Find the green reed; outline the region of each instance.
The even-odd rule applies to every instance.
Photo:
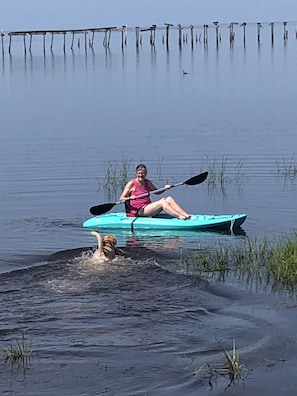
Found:
[[[123,189],[129,179],[128,174],[129,176],[130,160],[124,160],[120,162],[117,161],[108,163],[103,184],[103,189],[109,193],[107,194],[116,193],[118,189]]]
[[[277,173],[285,177],[286,178],[295,179],[297,176],[297,161],[294,154],[292,154],[291,158],[287,158],[283,157],[281,160],[277,160],[276,163],[277,169]]]
[[[23,334],[20,340],[16,339],[15,341],[9,343],[4,347],[0,349],[0,356],[8,363],[13,367],[17,367],[21,366],[25,368],[32,353],[31,344],[28,343],[24,335]]]
[[[203,375],[207,378],[209,383],[213,388],[212,381],[221,375],[229,377],[229,385],[235,384],[240,380],[244,378],[243,375],[245,369],[244,365],[240,362],[239,355],[235,345],[235,341],[233,338],[233,346],[231,354],[224,348],[222,347],[223,354],[225,359],[223,363],[214,363],[210,362],[204,363],[196,370],[192,374],[197,378]]]
[[[209,191],[213,194],[217,190],[219,190],[221,194],[226,195],[226,188],[228,184],[233,183],[240,185],[244,176],[243,169],[243,161],[239,159],[237,163],[231,163],[227,156],[223,155],[221,159],[216,159],[218,158],[211,159],[207,156],[204,157],[201,162],[201,169],[207,169],[209,173],[208,174],[207,182]]]
[[[297,290],[297,232],[291,238],[284,237],[277,242],[269,243],[265,240],[259,242],[257,239],[252,239],[246,238],[244,242],[240,245],[231,245],[220,244],[216,249],[210,250],[200,250],[194,251],[189,259],[181,261],[177,266],[185,268],[190,272],[204,278],[209,278],[224,282],[227,278],[246,281],[247,286],[254,288],[268,288],[272,291],[286,292],[295,294]]]
[[[295,293],[297,286],[297,232],[295,232],[292,238],[283,238],[281,244],[280,242],[275,250],[274,248],[273,254],[269,263],[269,269],[271,277],[272,289],[275,291],[288,291],[291,293]]]

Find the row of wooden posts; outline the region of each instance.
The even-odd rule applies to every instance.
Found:
[[[17,31],[8,33],[9,38],[8,51],[11,55],[12,45],[12,36],[23,36],[24,53],[26,54],[27,50],[26,36],[29,35],[29,52],[31,52],[32,40],[33,36],[43,36],[43,50],[45,54],[45,36],[50,33],[51,39],[50,50],[53,50],[54,35],[63,35],[63,50],[66,54],[66,34],[72,34],[71,47],[71,51],[73,48],[75,35],[84,35],[84,44],[86,51],[88,44],[93,50],[95,33],[104,33],[103,47],[109,48],[110,44],[111,34],[113,31],[117,32],[121,32],[122,38],[121,43],[122,49],[127,43],[127,26],[122,26],[120,27],[114,27],[98,28],[71,30],[53,30],[47,31],[43,30],[35,31]],[[157,25],[151,25],[150,27],[146,28],[135,27],[136,47],[137,49],[142,43],[142,38],[141,33],[148,31],[150,32],[150,45],[155,46],[155,36]],[[230,43],[233,43],[235,39],[235,35],[234,26],[239,25],[243,27],[243,42],[246,43],[246,29],[247,23],[240,23],[232,22],[228,25],[229,31],[229,39]],[[178,43],[180,47],[188,39],[183,33],[184,27],[180,24],[177,25],[178,33]],[[162,35],[162,40],[168,49],[169,47],[169,30],[174,26],[173,24],[165,23],[165,37]],[[221,39],[219,22],[213,22],[216,32],[216,45],[218,46]],[[208,44],[208,31],[209,25],[205,24],[203,27],[203,40],[204,44]],[[287,41],[288,37],[287,22],[282,22],[283,28],[283,39]],[[194,25],[190,25],[188,28],[190,29],[190,40],[193,47],[194,44]],[[261,39],[261,32],[262,24],[257,22],[257,39],[259,43]],[[271,42],[274,43],[274,29],[275,23],[269,23],[271,30]],[[2,53],[4,54],[4,34],[2,31],[1,34]],[[201,35],[195,35],[196,41],[201,40]],[[91,33],[91,39],[87,40],[87,33]],[[80,47],[80,37],[78,40],[78,47]],[[295,33],[297,39],[297,33]]]

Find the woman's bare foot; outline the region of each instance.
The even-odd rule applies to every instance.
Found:
[[[178,218],[181,220],[190,220],[191,219],[191,215],[183,215],[185,216],[180,215]]]

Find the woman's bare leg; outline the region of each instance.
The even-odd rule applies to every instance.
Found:
[[[165,200],[175,212],[179,214],[179,216],[183,217],[185,219],[189,218],[191,216],[186,212],[185,212],[183,208],[181,208],[171,196],[169,196],[165,198]]]
[[[190,215],[185,212],[174,200],[172,197],[168,196],[168,197],[160,199],[160,200],[153,202],[144,207],[139,213],[140,216],[154,216],[156,215],[162,210],[166,213],[172,216],[176,217],[180,219],[189,219]]]

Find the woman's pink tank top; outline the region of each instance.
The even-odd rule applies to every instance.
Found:
[[[126,209],[126,215],[129,217],[137,217],[138,213],[139,210],[150,203],[151,203],[151,200],[149,196],[147,196],[142,198],[126,201],[125,205]],[[137,179],[133,179],[133,183],[135,187],[135,190],[131,193],[136,196],[139,195],[146,193],[150,193],[149,184],[147,180],[145,180],[145,185],[143,188],[140,184]]]

